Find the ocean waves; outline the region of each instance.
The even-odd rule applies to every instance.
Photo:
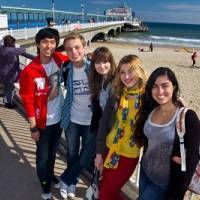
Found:
[[[158,45],[159,46],[181,46],[187,47],[200,48],[200,39],[195,39],[176,37],[161,36],[151,35],[137,35],[137,36],[130,34],[127,35],[127,37],[124,33],[121,38],[121,36],[117,38],[113,38],[113,40],[121,42],[134,43],[140,44],[149,45],[150,42],[154,42],[153,43]]]
[[[150,31],[146,33],[121,33],[115,40],[123,42],[135,43],[140,44],[149,45],[151,41],[152,42],[156,45],[161,46],[176,46],[185,47],[196,48],[200,48],[200,25],[182,24],[163,23],[159,23],[151,22],[152,23],[147,23],[147,27],[148,26]]]

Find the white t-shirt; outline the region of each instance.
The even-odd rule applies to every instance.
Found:
[[[54,60],[53,58],[50,63],[46,64],[43,64],[44,69],[48,77],[49,81],[49,85],[47,111],[47,119],[46,126],[55,124],[59,122],[61,117],[61,110],[63,103],[64,98],[63,97],[61,90],[61,89],[59,86],[60,74],[60,70]]]
[[[88,83],[88,78],[86,72],[85,74],[85,69],[84,67],[80,68],[77,68],[73,67],[73,99],[71,111],[71,121],[78,124],[83,125],[90,125],[91,121],[92,113],[91,108],[90,91]]]

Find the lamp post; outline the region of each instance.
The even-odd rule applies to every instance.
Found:
[[[52,0],[52,14],[53,22],[55,22],[55,4],[54,0]]]
[[[84,23],[84,4],[81,4],[81,8],[82,18],[82,23]]]
[[[99,8],[96,8],[97,20],[98,23],[99,21]]]

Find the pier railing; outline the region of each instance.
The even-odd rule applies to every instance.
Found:
[[[107,22],[89,23],[75,23],[63,25],[54,26],[53,28],[56,28],[60,33],[65,32],[76,30],[86,29],[91,28],[98,27],[115,25],[124,23],[124,21],[115,21],[113,22]],[[12,36],[18,40],[23,39],[27,39],[35,37],[36,33],[41,29],[45,27],[37,27],[35,28],[27,28],[15,30],[10,29],[10,30],[1,31],[0,34],[0,38],[8,34]]]

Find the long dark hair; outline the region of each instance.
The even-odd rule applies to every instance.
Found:
[[[138,114],[138,119],[136,123],[135,130],[136,135],[142,135],[144,136],[143,132],[143,128],[146,121],[150,113],[153,109],[159,105],[153,98],[152,95],[152,89],[155,82],[159,76],[167,76],[168,80],[171,81],[174,88],[172,97],[172,101],[175,105],[179,106],[183,106],[179,100],[178,100],[180,92],[179,85],[176,77],[173,71],[170,69],[166,67],[160,67],[158,68],[152,72],[146,84],[145,90],[141,98],[141,105]]]
[[[89,83],[91,91],[91,99],[99,100],[99,95],[102,88],[103,76],[96,71],[95,67],[95,63],[98,62],[109,62],[111,67],[109,72],[108,73],[107,78],[104,83],[104,87],[107,87],[108,84],[112,82],[113,78],[115,77],[116,71],[116,65],[113,56],[111,52],[108,48],[104,47],[100,47],[96,49],[95,49],[93,53],[92,52],[91,63],[91,68],[89,76]]]

